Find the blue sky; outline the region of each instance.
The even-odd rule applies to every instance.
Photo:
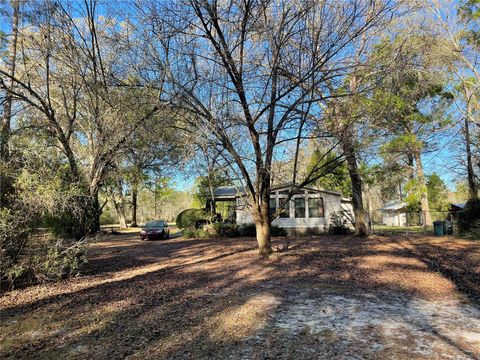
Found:
[[[439,150],[423,155],[424,169],[427,175],[435,172],[440,175],[452,191],[455,187],[455,184],[458,179],[458,175],[456,174],[449,168],[452,164],[453,153],[451,149],[451,145],[458,143],[459,139],[455,137],[454,139],[451,134],[441,139],[437,145],[438,149]],[[181,169],[173,179],[174,185],[178,190],[187,190],[192,188],[194,180],[197,174],[194,174],[190,171],[181,171]],[[8,32],[10,26],[8,22],[0,21],[0,31]],[[453,7],[458,2],[456,1],[450,3]]]

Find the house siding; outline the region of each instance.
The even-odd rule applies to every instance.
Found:
[[[384,211],[382,215],[382,221],[385,225],[390,226],[407,226],[407,221],[406,214],[405,212],[389,211]]]
[[[276,218],[271,224],[287,229],[290,233],[311,231],[322,232],[327,231],[330,224],[331,215],[335,212],[341,211],[344,207],[341,201],[341,195],[327,192],[309,190],[308,193],[294,195],[290,201],[289,214],[289,218]],[[236,222],[240,225],[254,222],[253,217],[249,208],[246,204],[246,197],[238,197],[236,204]],[[309,217],[308,198],[319,198],[323,198],[324,212],[324,217],[319,217],[313,218]],[[305,200],[305,218],[295,218],[294,199],[303,197]],[[284,196],[279,192],[282,189],[272,192],[271,198],[276,198],[276,207],[279,208],[280,199]]]

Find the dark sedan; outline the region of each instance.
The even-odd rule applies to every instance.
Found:
[[[159,239],[168,239],[170,234],[169,235],[169,230],[168,225],[166,221],[158,220],[153,220],[155,221],[150,221],[145,224],[142,228],[140,234],[141,240],[146,240],[146,239],[150,240]]]

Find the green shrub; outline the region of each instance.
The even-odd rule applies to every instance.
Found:
[[[238,231],[240,236],[245,237],[255,237],[256,235],[256,228],[255,224],[251,223],[247,223],[249,224],[244,224],[238,227]]]
[[[208,216],[203,209],[186,209],[179,213],[176,218],[176,223],[177,227],[183,229],[190,228],[194,228],[198,229],[200,226],[204,225],[207,221]]]
[[[275,236],[279,237],[286,236],[288,235],[286,229],[278,226],[276,225],[272,225],[271,228],[271,236]]]
[[[245,237],[256,237],[256,225],[253,223],[248,223],[250,224],[245,224],[238,227],[238,232],[240,236]],[[287,232],[285,228],[280,227],[276,225],[272,225],[271,228],[271,236],[287,236]]]
[[[476,200],[474,201],[468,201],[464,209],[458,213],[458,221],[457,223],[460,235],[463,236],[470,237],[480,234],[480,200]],[[480,240],[480,235],[476,238]]]
[[[113,213],[107,210],[103,210],[103,211],[100,217],[100,224],[102,225],[106,225],[115,224],[119,221],[118,220],[114,215]]]
[[[196,229],[192,227],[188,227],[190,228],[185,228],[182,233],[185,238],[207,238],[211,237],[209,233],[202,229]]]
[[[466,230],[463,234],[462,232],[462,237],[472,240],[480,240],[480,220],[476,220],[469,228],[467,232]]]
[[[236,224],[217,223],[213,223],[213,228],[215,232],[215,236],[222,237],[238,237],[239,233],[238,228]]]
[[[64,279],[73,276],[79,275],[85,268],[87,263],[86,250],[84,246],[78,243],[77,243],[65,249],[58,247],[48,250],[46,258],[39,268],[39,273],[37,277],[47,281],[52,280]]]
[[[348,225],[348,221],[344,215],[340,212],[334,212],[331,216],[331,224],[329,228],[329,232],[334,235],[344,235],[350,233],[350,229]]]

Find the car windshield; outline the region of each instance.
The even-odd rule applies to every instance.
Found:
[[[156,221],[150,221],[146,223],[144,227],[147,228],[151,228],[162,227],[164,226],[164,222],[159,220],[154,220]]]

